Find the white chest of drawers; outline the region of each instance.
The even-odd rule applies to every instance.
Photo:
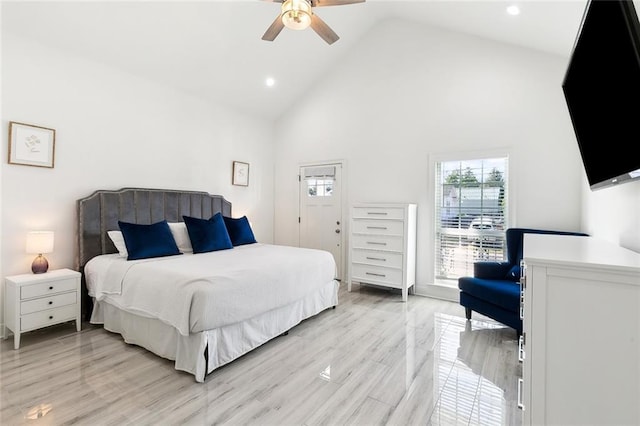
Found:
[[[406,302],[409,290],[415,285],[416,253],[416,224],[417,204],[397,204],[391,203],[385,204],[361,203],[353,205],[351,209],[350,236],[350,250],[348,290],[351,291],[352,282],[357,282],[361,284],[369,284],[400,289],[402,293],[402,300]]]
[[[5,319],[6,327],[14,333],[14,349],[18,349],[20,345],[20,337],[22,333],[75,319],[77,332],[81,330],[81,312],[80,291],[81,273],[68,269],[60,269],[41,274],[25,274],[5,277]],[[5,330],[5,339],[7,334]]]
[[[524,238],[524,256],[525,272],[523,306],[523,378],[519,386],[519,402],[523,410],[523,425],[640,425],[640,254],[605,241],[587,237],[526,234]]]

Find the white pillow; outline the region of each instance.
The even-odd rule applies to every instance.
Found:
[[[192,253],[193,249],[188,233],[186,226],[184,222],[178,222],[176,223],[168,223],[169,226],[177,246],[179,250],[183,253]]]
[[[120,256],[124,257],[128,257],[128,253],[122,232],[113,230],[106,232],[111,240],[118,251]]]

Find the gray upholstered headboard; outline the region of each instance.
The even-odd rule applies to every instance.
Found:
[[[157,189],[133,188],[123,188],[116,190],[99,190],[84,198],[77,200],[78,238],[78,257],[76,262],[77,270],[83,272],[84,265],[92,258],[101,254],[115,253],[116,249],[107,234],[107,230],[119,230],[118,220],[132,223],[149,224],[164,220],[171,222],[183,222],[183,215],[201,218],[209,218],[215,213],[220,212],[226,216],[231,216],[231,203],[222,196],[209,194],[205,192]]]

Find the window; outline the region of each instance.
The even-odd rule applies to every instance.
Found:
[[[333,179],[307,179],[307,193],[309,197],[314,197],[331,196],[333,189]]]
[[[310,167],[305,169],[304,176],[307,187],[307,197],[331,197],[333,194],[333,187],[336,173],[335,166],[321,166],[317,167]]]
[[[435,255],[435,278],[438,283],[457,287],[457,278],[473,274],[473,262],[480,260],[503,260],[504,256],[507,203],[507,157],[487,159],[436,162],[436,168]]]

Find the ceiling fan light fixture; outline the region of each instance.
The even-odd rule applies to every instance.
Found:
[[[295,30],[303,30],[310,26],[312,13],[311,4],[306,0],[285,0],[282,5],[282,12],[281,16],[282,22],[286,27]]]

